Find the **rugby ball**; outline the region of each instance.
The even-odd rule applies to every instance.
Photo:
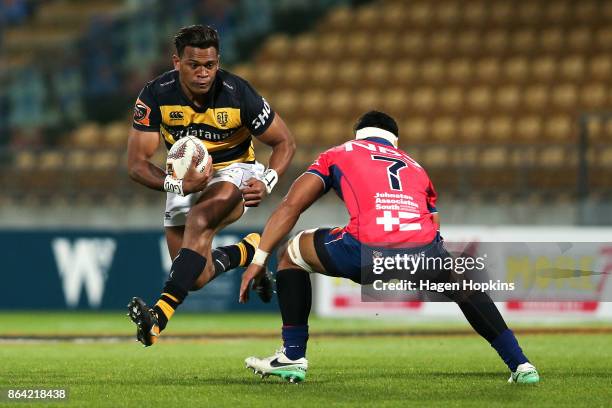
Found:
[[[195,157],[195,167],[198,172],[203,172],[208,161],[209,154],[203,142],[199,139],[193,136],[187,136],[180,139],[174,143],[168,153],[166,163],[166,173],[179,180],[183,179],[191,165],[193,157]]]

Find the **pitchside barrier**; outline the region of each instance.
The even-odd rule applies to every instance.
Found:
[[[27,309],[48,310],[79,309],[84,310],[123,309],[132,296],[140,296],[150,303],[157,298],[170,269],[171,261],[168,255],[163,234],[156,230],[120,232],[99,230],[71,231],[24,231],[2,230],[0,234],[2,265],[0,309]],[[447,243],[477,243],[482,252],[491,252],[487,261],[496,281],[514,281],[520,290],[491,293],[506,316],[550,320],[597,318],[612,319],[612,284],[608,281],[612,269],[612,228],[570,227],[473,227],[446,226],[442,234]],[[364,300],[362,288],[350,281],[315,275],[314,280],[315,312],[324,316],[397,316],[415,318],[461,318],[456,304],[422,299],[417,296],[407,301],[396,301],[391,297],[383,297],[383,301]],[[182,308],[194,311],[278,311],[276,300],[265,305],[254,295],[246,306],[237,302],[242,269],[238,269],[222,276],[200,291],[191,293]],[[215,246],[237,242],[248,231],[233,231],[220,234],[214,241]],[[519,248],[527,248],[527,255],[508,250],[517,247],[502,245],[508,242],[522,243]],[[545,254],[541,248],[550,249]]]
[[[612,319],[612,284],[609,279],[612,272],[612,228],[578,227],[498,227],[446,226],[442,233],[447,249],[458,245],[462,248],[478,248],[474,256],[482,256],[487,270],[487,282],[494,282],[498,289],[488,292],[506,317],[539,321],[552,320],[556,321],[567,320]],[[316,310],[319,315],[326,316],[380,317],[387,316],[428,320],[432,318],[451,319],[462,318],[458,307],[453,303],[430,297],[427,291],[411,291],[407,283],[399,291],[387,290],[376,295],[371,287],[369,292],[350,280],[317,276],[316,287]],[[393,284],[401,283],[402,279],[394,279]]]
[[[50,310],[73,309],[91,310],[110,309],[123,309],[133,296],[140,296],[148,302],[156,301],[170,270],[171,262],[163,234],[157,231],[122,232],[97,230],[93,231],[5,231],[0,231],[0,250],[2,258],[0,309],[27,309]],[[237,269],[221,276],[201,290],[190,294],[181,309],[197,311],[278,311],[276,298],[269,304],[263,303],[254,295],[247,305],[238,304],[238,298],[242,269]],[[248,231],[236,231],[220,234],[215,238],[214,245],[219,246],[238,242]]]

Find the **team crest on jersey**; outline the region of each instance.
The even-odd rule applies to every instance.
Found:
[[[149,126],[150,124],[150,115],[151,109],[143,102],[139,99],[137,99],[134,109],[134,114],[133,118],[135,122],[142,125]]]
[[[229,120],[229,116],[227,112],[225,111],[221,111],[216,113],[216,120],[219,125],[225,127],[227,124]]]

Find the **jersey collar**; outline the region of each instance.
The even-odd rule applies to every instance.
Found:
[[[363,139],[365,140],[381,144],[393,147],[396,147],[391,142],[383,138],[377,137],[370,137]]]

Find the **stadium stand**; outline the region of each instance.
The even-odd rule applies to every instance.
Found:
[[[300,144],[293,174],[306,165],[318,151],[348,139],[353,121],[363,110],[377,108],[389,112],[400,121],[401,146],[426,166],[441,193],[462,198],[474,190],[477,196],[499,200],[528,200],[540,193],[540,199],[576,200],[578,193],[611,199],[610,177],[589,177],[587,189],[578,189],[580,157],[579,140],[588,135],[589,146],[586,155],[590,173],[612,171],[612,117],[604,115],[611,107],[612,63],[612,3],[593,0],[575,1],[561,0],[518,2],[468,0],[420,1],[382,0],[354,7],[346,2],[319,2],[320,9],[333,8],[313,26],[298,33],[272,32],[270,21],[288,8],[291,2],[263,2],[271,8],[245,28],[226,27],[222,15],[216,22],[232,35],[221,34],[235,45],[253,33],[266,39],[251,59],[232,66],[233,71],[251,81],[285,118]],[[74,130],[61,131],[51,151],[33,143],[33,150],[13,155],[13,170],[22,174],[65,169],[75,177],[65,185],[78,190],[74,197],[95,197],[101,193],[92,180],[103,184],[123,175],[129,106],[137,91],[128,86],[136,76],[150,77],[151,70],[139,71],[138,64],[144,61],[155,70],[167,67],[167,40],[156,39],[150,47],[123,49],[120,44],[131,44],[149,36],[145,26],[135,32],[121,19],[132,14],[123,1],[94,1],[77,8],[71,0],[51,0],[37,3],[37,11],[20,25],[4,30],[3,54],[23,67],[14,87],[29,94],[21,99],[10,95],[9,127],[24,120],[19,114],[19,101],[36,99],[46,81],[25,65],[16,39],[36,49],[60,47],[68,40],[88,44],[110,28],[120,29],[107,49],[100,47],[102,58],[86,60],[84,72],[75,73],[65,66],[55,72],[68,86],[60,114],[63,123],[79,124]],[[86,95],[97,99],[109,92],[118,109],[101,118],[91,117]],[[128,180],[108,200],[160,201],[158,195],[132,189]],[[83,91],[89,70],[109,80],[96,89]],[[104,71],[105,59],[124,58],[127,63],[116,72]],[[31,176],[35,184],[26,189],[48,197],[43,181]],[[29,122],[44,127],[54,114],[44,111]],[[242,1],[237,14],[245,16],[254,2]],[[173,21],[189,22],[186,16],[177,15]],[[169,12],[160,5],[150,13]],[[173,31],[172,26],[161,33],[162,37]],[[72,120],[61,112],[73,112]]]

